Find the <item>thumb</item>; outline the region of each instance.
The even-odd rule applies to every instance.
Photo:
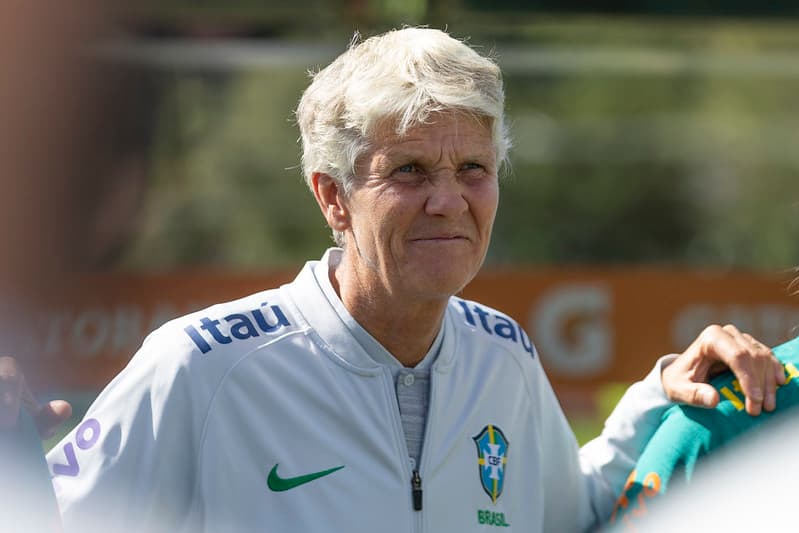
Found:
[[[69,419],[72,413],[72,407],[68,402],[61,400],[53,400],[40,405],[25,381],[23,375],[22,380],[21,402],[28,410],[34,418],[40,436],[45,439],[54,435],[59,426],[60,426]]]
[[[672,395],[671,400],[676,402],[704,408],[713,408],[719,403],[719,397],[718,393],[714,387],[705,383],[690,383],[672,391]]]
[[[54,400],[44,404],[35,417],[37,428],[42,438],[48,438],[52,436],[61,425],[69,419],[72,414],[72,407],[68,402],[61,400]]]

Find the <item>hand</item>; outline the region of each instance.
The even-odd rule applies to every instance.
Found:
[[[20,409],[27,408],[35,420],[41,438],[47,438],[53,435],[58,427],[70,417],[72,412],[71,404],[62,400],[54,400],[42,405],[38,403],[27,385],[17,362],[14,358],[0,355],[0,430],[12,428],[16,426]]]
[[[671,401],[702,407],[713,408],[719,403],[719,394],[707,381],[728,367],[734,373],[746,398],[745,404],[746,412],[753,416],[759,415],[762,409],[773,411],[776,407],[776,387],[785,383],[784,369],[770,349],[746,333],[742,333],[733,325],[720,326],[714,325],[706,328],[692,344],[662,371],[662,383],[667,396]]]

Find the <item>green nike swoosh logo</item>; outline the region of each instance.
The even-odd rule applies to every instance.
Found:
[[[269,473],[267,480],[267,485],[270,490],[277,492],[286,491],[320,478],[342,469],[345,465],[338,466],[333,468],[300,476],[288,478],[282,478],[277,472],[279,464],[275,464]]]

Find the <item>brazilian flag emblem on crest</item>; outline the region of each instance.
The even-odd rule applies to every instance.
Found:
[[[502,493],[505,476],[505,467],[507,460],[508,441],[499,427],[489,424],[477,435],[473,439],[477,447],[479,473],[482,486],[494,504]]]

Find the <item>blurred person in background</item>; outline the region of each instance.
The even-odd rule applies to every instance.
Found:
[[[157,120],[161,88],[152,72],[144,66],[118,60],[111,52],[109,35],[116,34],[109,12],[87,0],[83,0],[65,13],[37,3],[2,7],[0,29],[4,68],[0,75],[0,101],[4,119],[0,125],[0,144],[4,193],[0,199],[0,243],[4,252],[0,267],[0,325],[0,355],[15,354],[15,360],[3,360],[3,376],[17,373],[16,367],[37,365],[35,354],[22,354],[35,314],[65,293],[74,276],[109,268],[123,243],[136,227],[137,216],[144,201],[148,160]],[[63,419],[63,414],[43,410],[42,429],[50,425],[47,416]],[[12,409],[0,412],[0,427],[7,423]],[[30,402],[34,401],[27,392],[21,399]],[[49,406],[59,411],[60,402]]]
[[[33,354],[24,354],[21,349],[32,332],[30,325],[51,294],[62,287],[65,273],[74,269],[82,254],[84,199],[92,196],[80,168],[87,116],[91,113],[79,51],[93,38],[102,17],[93,2],[81,0],[62,10],[41,2],[0,2],[0,116],[0,178],[3,190],[0,202],[0,374],[0,531],[53,531],[57,527],[58,516],[34,422],[26,413],[32,414],[43,433],[70,416],[70,405],[59,400],[39,406],[26,386],[21,368],[32,371],[42,362]]]
[[[79,425],[47,456],[65,527],[69,531],[386,531],[477,531],[489,526],[512,526],[525,531],[583,531],[607,521],[627,474],[673,400],[712,408],[719,401],[715,390],[705,383],[716,364],[727,364],[739,378],[748,414],[775,409],[775,389],[785,378],[770,350],[732,327],[708,327],[684,353],[662,358],[645,380],[632,386],[608,420],[603,434],[580,450],[543,371],[532,343],[518,324],[503,313],[454,296],[477,274],[485,256],[498,203],[498,175],[510,145],[505,126],[503,84],[497,64],[440,30],[409,28],[358,41],[316,76],[303,95],[296,113],[302,136],[304,174],[337,244],[318,261],[309,261],[293,283],[177,318],[152,333],[127,367],[105,388]]]
[[[0,76],[0,159],[3,194],[0,198],[0,295],[0,469],[3,473],[0,488],[0,531],[54,531],[58,520],[50,482],[39,439],[50,435],[72,412],[69,404],[59,400],[39,403],[23,377],[39,372],[50,363],[25,350],[31,337],[42,334],[35,329],[39,315],[67,293],[75,302],[87,288],[72,287],[75,275],[106,267],[118,246],[132,230],[143,195],[146,161],[154,121],[154,87],[140,70],[103,58],[96,47],[115,32],[109,6],[81,0],[61,9],[38,2],[0,4],[0,54],[3,66]]]

